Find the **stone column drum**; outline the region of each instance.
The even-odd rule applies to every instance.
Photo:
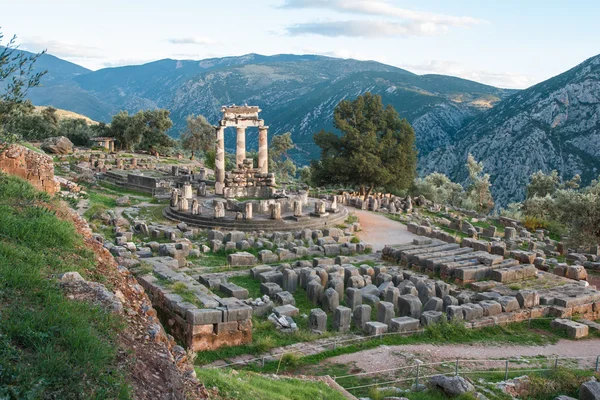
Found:
[[[215,194],[223,194],[224,183],[225,175],[225,157],[224,134],[225,126],[218,126],[216,129],[216,147],[215,170]]]
[[[237,134],[236,151],[236,168],[238,168],[244,161],[246,157],[246,136],[245,132],[246,128],[244,127],[236,127]]]
[[[261,173],[268,173],[268,135],[267,137],[268,128],[267,126],[263,126],[258,128],[259,129],[258,146],[258,167],[261,171]]]

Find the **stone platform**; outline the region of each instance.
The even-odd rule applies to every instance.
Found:
[[[272,219],[261,217],[246,220],[242,219],[235,219],[234,215],[221,218],[216,218],[211,215],[198,214],[194,215],[189,212],[182,212],[173,207],[166,207],[163,211],[164,217],[173,221],[184,222],[190,226],[208,229],[219,228],[225,230],[237,230],[246,232],[263,230],[266,231],[292,231],[306,229],[313,229],[332,228],[344,223],[348,216],[347,208],[341,207],[337,213],[331,213],[325,217],[307,217],[298,221],[292,216],[286,216],[281,219]]]

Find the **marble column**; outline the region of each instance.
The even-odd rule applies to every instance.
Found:
[[[267,137],[268,127],[266,126],[259,127],[258,150],[258,167],[261,171],[261,173],[268,173],[268,135]]]
[[[245,127],[236,127],[237,134],[236,151],[236,168],[239,168],[241,164],[242,164],[246,157],[246,142]]]
[[[225,174],[225,156],[224,133],[225,126],[217,126],[216,129],[216,148],[215,171],[215,194],[223,194]]]

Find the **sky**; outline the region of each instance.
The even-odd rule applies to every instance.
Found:
[[[565,1],[553,0],[426,0],[418,1],[388,0],[232,0],[225,1],[185,0],[160,1],[156,0],[27,0],[15,1],[1,0],[0,28],[6,37],[16,34],[21,49],[32,51],[47,49],[48,53],[94,70],[104,68],[143,63],[165,58],[198,60],[208,58],[249,54],[318,54],[336,57],[378,61],[420,74],[431,73],[452,75],[500,87],[525,88],[563,72],[600,52],[600,0]]]

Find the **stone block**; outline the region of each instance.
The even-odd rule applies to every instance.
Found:
[[[400,317],[391,319],[391,329],[390,327],[391,332],[398,332],[402,333],[419,331],[420,327],[420,323],[419,319],[417,319],[410,317]]]
[[[249,296],[248,290],[232,283],[227,282],[223,283],[220,283],[220,290],[229,296],[234,297],[238,299],[247,299]]]
[[[323,297],[324,288],[321,284],[320,281],[314,280],[310,282],[309,282],[307,286],[307,296],[310,301],[315,305],[320,304],[321,300],[322,295]]]
[[[357,306],[353,311],[353,316],[352,320],[355,327],[360,329],[364,331],[366,330],[366,323],[371,320],[371,309],[370,305],[362,304]]]
[[[551,327],[555,329],[566,330],[568,337],[572,339],[577,339],[582,338],[587,336],[589,332],[589,326],[571,320],[563,319],[556,319],[551,322]]]
[[[324,291],[322,301],[322,307],[325,312],[333,312],[339,305],[339,296],[337,292],[333,288],[329,288]]]
[[[465,303],[467,304],[462,304],[461,306],[463,310],[464,320],[469,321],[475,320],[483,317],[483,309],[480,305],[471,303]]]
[[[424,311],[420,317],[420,321],[422,326],[427,326],[441,322],[443,316],[442,312],[438,311]]]
[[[516,297],[510,296],[502,296],[497,299],[498,303],[500,303],[504,312],[511,312],[520,309],[519,303]]]
[[[321,308],[311,309],[309,316],[309,329],[313,332],[322,333],[326,331],[327,323],[327,315]]]
[[[365,325],[365,332],[370,336],[375,336],[386,333],[388,330],[388,325],[383,323],[370,321],[372,322],[367,322]]]
[[[189,324],[196,325],[202,325],[215,324],[223,322],[223,312],[218,309],[188,309],[186,313],[186,320]]]
[[[350,322],[352,314],[352,310],[350,308],[343,306],[339,306],[334,309],[333,315],[333,330],[343,333],[347,333],[350,329]]]
[[[300,310],[292,305],[288,304],[289,305],[285,305],[279,306],[274,308],[273,311],[278,317],[285,316],[294,317],[298,315]]]
[[[283,283],[283,276],[282,272],[273,270],[271,271],[263,272],[258,275],[259,281],[262,283],[270,282],[272,283],[276,283],[281,286]]]
[[[277,283],[271,282],[265,282],[260,284],[260,290],[261,294],[271,297],[275,296],[275,294],[283,291],[283,290]]]
[[[381,301],[377,306],[377,318],[378,322],[384,323],[390,327],[392,317],[394,319],[394,304],[389,302]]]
[[[443,311],[443,301],[441,298],[435,297],[431,297],[423,306],[423,311]]]
[[[534,290],[521,290],[516,294],[516,298],[519,304],[520,308],[530,308],[538,306],[540,302],[540,298],[538,292]]]
[[[275,294],[274,299],[276,303],[280,304],[281,305],[291,305],[295,306],[295,300],[293,296],[290,292],[286,291],[280,291],[276,293]]]
[[[398,307],[400,316],[406,316],[414,318],[420,318],[422,309],[422,304],[420,300],[417,296],[411,295],[402,295],[398,297]]]
[[[346,289],[345,294],[345,304],[354,311],[354,309],[358,306],[362,304],[362,295],[361,291],[357,288],[354,288],[350,287]]]
[[[227,257],[227,263],[232,266],[252,266],[257,263],[257,259],[254,255],[247,252],[240,252],[236,253],[230,254]]]
[[[460,321],[464,320],[464,315],[463,308],[462,306],[454,305],[449,305],[445,310],[448,320],[451,320]]]
[[[291,293],[295,293],[296,292],[299,280],[298,274],[293,270],[291,269],[284,269],[282,272],[283,278],[282,276],[283,284],[283,289]]]
[[[483,316],[488,317],[497,315],[502,313],[503,311],[502,305],[498,302],[493,300],[484,300],[477,303],[482,307],[483,311]]]
[[[441,311],[445,311],[446,310],[448,306],[455,306],[459,305],[459,303],[458,299],[452,296],[448,295],[446,296],[444,296],[442,300],[443,302],[442,306],[443,310]]]

